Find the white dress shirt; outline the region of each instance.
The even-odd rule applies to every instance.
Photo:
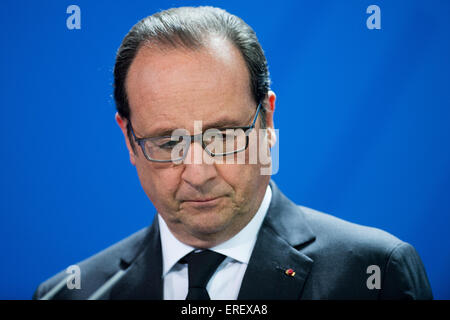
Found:
[[[236,300],[238,295],[247,266],[256,241],[257,235],[268,210],[272,195],[270,186],[267,186],[266,192],[262,202],[257,212],[250,222],[237,234],[230,239],[208,250],[217,252],[227,257],[219,266],[209,281],[206,288],[210,296],[211,300]],[[162,217],[158,213],[162,249],[163,267],[163,294],[164,300],[184,300],[188,292],[188,269],[187,264],[177,263],[180,259],[190,252],[196,249],[181,242],[173,235]]]

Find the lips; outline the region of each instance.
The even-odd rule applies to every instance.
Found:
[[[182,205],[197,209],[198,210],[209,210],[219,205],[221,201],[221,200],[225,197],[222,196],[218,197],[198,198],[182,200]]]
[[[204,203],[213,201],[220,198],[221,197],[213,197],[211,198],[195,199],[183,200],[183,202],[191,202]]]

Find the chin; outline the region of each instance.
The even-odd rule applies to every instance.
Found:
[[[230,226],[233,219],[229,216],[225,216],[219,213],[206,213],[202,214],[194,214],[193,216],[189,217],[189,221],[185,221],[184,223],[191,231],[190,233],[199,237],[199,238],[206,237],[210,237],[215,235],[222,234]]]

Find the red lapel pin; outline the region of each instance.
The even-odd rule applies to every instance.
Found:
[[[292,269],[290,268],[286,270],[285,273],[287,275],[293,277],[295,276],[295,271]]]

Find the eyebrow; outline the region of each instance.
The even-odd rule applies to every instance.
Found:
[[[209,129],[218,129],[238,127],[246,127],[251,125],[250,123],[242,124],[242,120],[230,119],[222,119],[215,121],[207,124],[205,125],[202,121],[202,130],[203,132]],[[147,138],[151,138],[165,136],[171,136],[174,130],[179,129],[177,128],[159,128],[155,130],[152,130],[152,134],[146,135],[143,139]]]

